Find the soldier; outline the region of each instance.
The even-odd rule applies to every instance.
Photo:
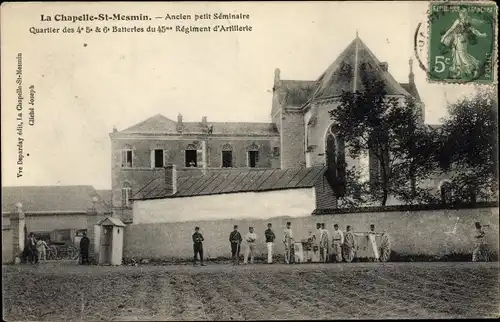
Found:
[[[380,258],[378,246],[376,245],[375,236],[377,234],[375,231],[375,225],[371,223],[370,228],[367,238],[368,238],[368,245],[372,245],[373,249],[374,255],[373,261],[378,262],[380,261],[379,257]]]
[[[199,253],[201,266],[206,266],[203,262],[203,244],[204,238],[200,232],[199,233],[200,228],[199,227],[195,227],[195,232],[192,236],[193,244],[194,255],[194,259],[193,266],[196,266],[197,256]]]
[[[37,242],[36,240],[33,232],[30,232],[28,239],[28,258],[31,264],[35,264],[38,263],[38,255],[36,246]]]
[[[231,244],[231,250],[233,262],[233,265],[238,265],[239,263],[240,246],[242,241],[242,239],[241,235],[238,231],[238,226],[234,224],[234,230],[230,233],[229,240]]]
[[[326,231],[325,223],[322,223],[321,226],[322,234],[320,238],[320,253],[321,259],[323,263],[326,263],[328,259],[328,253],[329,237],[329,233],[327,229]]]
[[[334,224],[334,230],[332,234],[332,252],[335,256],[336,263],[337,262],[342,262],[342,246],[344,243],[344,235],[342,231],[339,228],[338,224]]]
[[[266,242],[268,253],[268,257],[267,262],[268,264],[272,264],[273,249],[274,241],[276,237],[273,231],[272,230],[272,224],[270,223],[269,222],[267,226],[268,228],[265,232]]]
[[[474,262],[489,261],[489,256],[488,251],[486,245],[484,241],[485,237],[485,233],[480,223],[479,222],[475,222],[475,228],[476,228],[474,236],[475,242],[475,246],[473,252],[472,261]],[[482,226],[485,227],[489,227],[486,225]]]
[[[90,239],[86,236],[86,232],[84,230],[83,235],[80,241],[80,247],[81,263],[84,264],[90,264],[89,259],[89,251]]]
[[[245,236],[245,240],[247,244],[246,247],[244,257],[244,264],[247,264],[248,257],[250,254],[250,263],[252,264],[254,263],[254,259],[256,244],[255,244],[257,237],[253,229],[253,227],[249,227],[249,231]]]
[[[348,225],[346,228],[346,231],[344,239],[344,258],[346,262],[350,262],[354,259],[356,247],[356,242],[355,237],[352,231],[351,230],[351,226]]]
[[[284,231],[284,237],[283,242],[285,246],[285,263],[290,264],[293,260],[292,254],[293,250],[293,235],[291,226],[291,222],[287,222],[286,227]]]

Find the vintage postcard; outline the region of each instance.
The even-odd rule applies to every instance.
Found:
[[[415,1],[185,2],[3,2],[0,10],[1,38],[2,273],[3,318],[8,321],[75,320],[290,320],[446,318],[499,318],[498,98],[498,6],[492,1]]]

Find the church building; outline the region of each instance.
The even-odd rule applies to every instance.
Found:
[[[113,208],[123,219],[131,210],[131,200],[139,195],[143,198],[155,197],[146,195],[143,191],[156,191],[152,185],[158,184],[156,179],[167,176],[167,165],[175,165],[177,177],[199,177],[219,173],[230,173],[253,170],[316,168],[326,165],[328,153],[340,153],[339,147],[346,147],[330,128],[332,123],[329,112],[338,105],[342,91],[363,91],[360,73],[368,68],[376,78],[385,82],[387,95],[403,98],[411,95],[421,107],[421,122],[424,123],[424,108],[415,85],[411,58],[409,62],[409,74],[407,82],[400,83],[391,76],[387,62],[380,62],[360,38],[357,36],[317,80],[282,80],[279,68],[274,71],[273,99],[271,109],[271,123],[221,122],[211,122],[204,116],[200,122],[184,122],[180,114],[176,122],[159,114],[122,131],[113,130],[110,134],[112,146],[112,178]],[[376,160],[367,155],[356,160],[346,158],[347,165],[363,169],[367,181],[379,174]]]

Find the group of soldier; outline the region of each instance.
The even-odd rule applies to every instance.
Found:
[[[356,239],[350,225],[348,225],[345,232],[341,231],[338,224],[334,224],[334,229],[330,240],[330,234],[326,228],[324,223],[317,223],[316,228],[318,233],[313,235],[309,230],[309,237],[304,240],[296,240],[304,245],[304,252],[306,255],[306,262],[310,257],[311,251],[320,251],[320,262],[326,263],[331,254],[335,262],[350,262],[354,259],[356,246]],[[229,236],[229,241],[231,249],[232,261],[233,265],[239,265],[240,254],[242,243],[244,246],[244,255],[243,264],[249,263],[253,264],[257,246],[257,236],[253,227],[250,226],[247,233],[243,236],[238,230],[238,225],[234,225],[233,230]],[[285,247],[285,263],[290,264],[295,262],[294,245],[296,241],[294,238],[291,222],[287,222],[282,241]],[[203,244],[204,238],[200,231],[200,227],[195,227],[195,231],[192,236],[194,256],[194,265],[196,265],[199,256],[201,265],[205,266],[203,259]],[[265,233],[265,241],[267,248],[267,263],[272,265],[273,261],[274,244],[276,239],[271,223],[268,223]],[[375,226],[370,224],[370,232],[374,233]]]
[[[37,239],[32,231],[28,236],[26,245],[24,251],[24,256],[27,262],[33,264],[37,264],[40,262],[46,262],[47,258],[47,252],[49,248],[46,241],[42,239]],[[85,232],[84,232],[79,244],[80,248],[80,256],[79,256],[81,264],[90,264],[89,257],[89,253],[90,239],[87,237]]]

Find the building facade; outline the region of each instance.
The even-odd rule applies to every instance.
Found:
[[[159,114],[122,131],[115,130],[110,135],[112,146],[112,201],[115,212],[126,218],[131,215],[131,199],[157,178],[164,175],[166,164],[176,165],[178,177],[202,175],[212,172],[238,171],[252,169],[295,169],[327,165],[327,156],[343,154],[348,167],[355,166],[363,171],[366,180],[380,176],[378,162],[367,153],[356,160],[350,159],[345,152],[349,147],[330,130],[332,121],[328,112],[338,106],[342,91],[363,91],[361,74],[368,69],[377,79],[385,81],[387,94],[404,100],[408,95],[414,98],[421,109],[421,121],[423,125],[425,112],[416,87],[410,58],[408,82],[398,83],[390,74],[388,64],[379,61],[366,45],[357,36],[317,80],[281,80],[279,68],[275,70],[270,123],[232,123],[210,122],[204,116],[201,122],[183,122],[181,114],[176,122]]]

